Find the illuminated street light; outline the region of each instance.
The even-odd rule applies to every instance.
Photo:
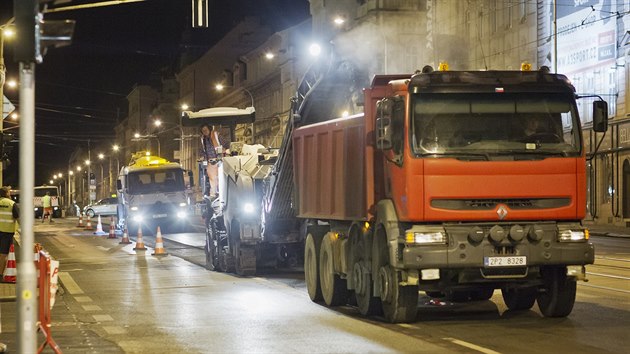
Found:
[[[18,85],[16,80],[8,80],[6,83],[9,88],[13,89],[17,87]]]
[[[120,148],[119,145],[116,144],[112,146],[112,150],[116,152],[118,152]]]
[[[14,121],[18,119],[19,115],[17,112],[15,112],[11,114],[11,119],[14,120]]]
[[[162,121],[158,119],[157,118],[154,122],[154,124],[156,127],[160,127],[162,125]]]
[[[347,117],[349,116],[349,112],[347,111],[343,111],[342,113],[342,117]]]
[[[82,170],[81,166],[77,166],[76,169],[77,171],[81,171]]]
[[[343,24],[344,22],[345,24],[345,19],[343,17],[339,16],[335,17],[333,21],[335,24],[335,25],[339,26]]]
[[[11,38],[15,36],[15,32],[12,28],[8,27],[2,30],[2,35],[6,38]]]
[[[254,107],[254,99],[252,94],[250,91],[243,87],[239,87],[236,89],[239,89],[245,92],[249,95],[251,102],[251,107]],[[227,87],[221,83],[219,83],[215,85],[215,89],[220,92],[221,91],[225,88]]]
[[[265,58],[269,60],[273,59],[275,56],[272,52],[268,52],[265,54]]]
[[[71,176],[75,175],[73,174],[75,173],[71,170],[67,173]]]
[[[190,108],[188,104],[185,103],[181,105],[181,110],[185,110],[184,111],[189,109]]]
[[[139,135],[141,134],[136,132],[134,135],[134,138],[138,139],[138,137],[139,139],[141,135]]]
[[[48,183],[52,185],[54,182],[53,180],[49,180],[50,183]]]
[[[92,163],[91,162],[90,160],[86,160],[85,163],[86,166],[88,166]]]
[[[104,159],[105,155],[103,153],[99,153],[98,156],[98,157],[100,160]]]

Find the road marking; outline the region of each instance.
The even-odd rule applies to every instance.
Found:
[[[487,348],[486,348],[470,343],[460,340],[453,338],[443,338],[441,339],[446,340],[458,345],[484,353],[489,354],[499,354],[501,353]]]
[[[586,274],[596,276],[604,277],[613,278],[617,279],[630,280],[630,277],[627,277],[612,275],[600,273],[587,272]]]
[[[96,305],[84,305],[82,306],[85,311],[102,311],[102,308],[100,306]]]
[[[102,328],[109,334],[122,334],[126,333],[125,329],[123,327],[117,326],[103,326]]]
[[[110,321],[114,321],[114,320],[110,315],[106,315],[107,314],[103,315],[92,315],[92,316],[96,321],[101,322]]]
[[[59,272],[59,277],[63,285],[67,291],[71,294],[84,294],[83,290],[82,290],[74,280],[69,273],[65,272]]]
[[[109,248],[101,246],[97,246],[96,248],[102,250],[106,252],[107,252],[112,248]]]
[[[88,302],[92,302],[92,299],[88,296],[76,296],[75,299],[77,302],[82,303]]]
[[[621,289],[612,288],[608,287],[600,286],[589,284],[583,283],[579,283],[579,285],[588,287],[601,289],[613,291],[621,292],[630,294],[630,291]]]

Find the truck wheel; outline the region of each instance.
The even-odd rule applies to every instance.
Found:
[[[206,227],[206,243],[205,247],[206,261],[206,268],[209,270],[213,270],[220,271],[218,256],[219,252],[218,251],[217,230],[212,221]]]
[[[345,279],[341,279],[339,275],[335,273],[334,264],[334,256],[332,242],[332,235],[329,231],[323,238],[320,250],[319,261],[319,274],[322,296],[327,306],[337,306],[346,304],[348,296],[348,292]]]
[[[415,321],[417,313],[418,301],[418,287],[413,285],[407,286],[403,286],[399,285],[400,281],[400,273],[390,265],[382,265],[379,271],[379,277],[381,288],[381,297],[383,312],[385,319],[392,323],[407,323]]]
[[[322,240],[322,235],[310,233],[308,233],[305,241],[304,260],[304,264],[305,280],[309,296],[314,302],[323,300],[319,277],[319,257]]]
[[[537,297],[538,306],[542,314],[546,317],[567,317],[571,312],[574,305],[576,293],[576,280],[566,277],[566,267],[554,267],[552,268],[545,268],[541,269],[542,276],[544,284],[542,292]]]
[[[354,282],[354,293],[356,301],[356,305],[360,313],[365,316],[381,315],[382,305],[379,298],[373,295],[374,283],[372,275],[369,268],[369,264],[366,256],[367,254],[365,248],[364,239],[357,237],[352,244],[352,256],[353,262],[352,275]]]
[[[501,290],[504,302],[508,308],[513,311],[517,311],[528,310],[532,308],[536,299],[537,293],[537,288],[508,288],[506,287]]]

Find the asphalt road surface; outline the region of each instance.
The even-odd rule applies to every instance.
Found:
[[[53,311],[53,335],[65,353],[146,353],[179,352],[194,353],[223,352],[395,353],[399,352],[428,353],[624,353],[630,351],[630,239],[602,237],[591,239],[596,245],[596,264],[587,268],[589,282],[578,282],[578,296],[572,313],[568,318],[553,319],[543,318],[536,306],[531,311],[513,312],[507,310],[498,290],[490,301],[461,303],[431,302],[421,295],[416,323],[392,325],[377,318],[363,318],[354,308],[347,306],[330,309],[309,300],[300,269],[265,271],[261,276],[246,278],[206,270],[202,229],[197,233],[164,235],[167,257],[151,256],[152,251],[134,252],[133,245],[119,245],[119,239],[112,240],[75,227],[76,220],[67,219],[52,225],[36,225],[36,238],[61,264],[60,275],[63,287]],[[2,342],[15,346],[15,303],[2,303]],[[149,247],[154,246],[154,237],[145,235],[144,242]]]

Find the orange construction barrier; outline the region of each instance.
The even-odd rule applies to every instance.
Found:
[[[154,252],[152,255],[157,256],[164,256],[168,255],[165,250],[161,233],[160,227],[158,225],[156,235],[156,242]]]
[[[139,226],[137,237],[136,245],[134,248],[134,250],[147,250],[143,242],[142,235],[142,228],[143,227]]]
[[[115,239],[117,238],[115,234],[115,227],[114,220],[113,216],[111,217],[110,218],[110,222],[109,233],[108,238],[111,239]]]
[[[94,229],[93,228],[92,225],[91,218],[88,214],[87,216],[86,214],[87,220],[86,224],[85,229],[90,230]]]
[[[16,283],[17,270],[16,269],[16,261],[14,249],[14,245],[11,243],[6,265],[3,276],[3,282],[8,283]]]
[[[83,228],[84,228],[83,219],[83,213],[81,213],[79,214],[78,225],[77,223],[76,227]]]
[[[39,251],[38,256],[39,260],[38,264],[39,274],[38,280],[39,294],[39,329],[45,338],[45,342],[41,344],[37,352],[41,354],[46,345],[49,345],[54,352],[58,354],[63,353],[52,337],[51,330],[51,263],[51,258],[45,251]]]
[[[120,240],[119,244],[130,244],[132,243],[129,238],[128,233],[127,227],[125,227],[123,233],[121,241]]]

